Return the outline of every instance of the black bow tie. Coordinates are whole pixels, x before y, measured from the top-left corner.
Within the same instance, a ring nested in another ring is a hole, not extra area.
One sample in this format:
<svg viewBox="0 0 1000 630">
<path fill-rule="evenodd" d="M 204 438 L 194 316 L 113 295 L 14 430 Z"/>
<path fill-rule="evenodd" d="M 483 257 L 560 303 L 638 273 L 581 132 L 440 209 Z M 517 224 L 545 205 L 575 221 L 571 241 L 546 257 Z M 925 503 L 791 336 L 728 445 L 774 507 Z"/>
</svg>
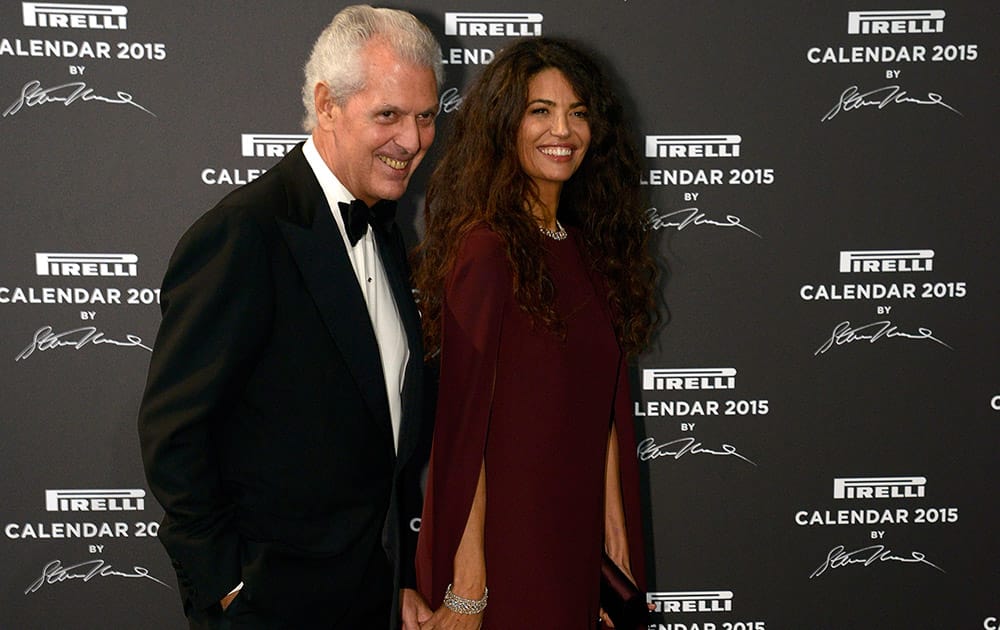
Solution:
<svg viewBox="0 0 1000 630">
<path fill-rule="evenodd" d="M 396 201 L 380 200 L 370 209 L 364 201 L 355 199 L 349 203 L 338 202 L 344 222 L 345 228 L 350 242 L 353 247 L 365 234 L 370 223 L 373 227 L 388 229 L 394 219 Z"/>
</svg>

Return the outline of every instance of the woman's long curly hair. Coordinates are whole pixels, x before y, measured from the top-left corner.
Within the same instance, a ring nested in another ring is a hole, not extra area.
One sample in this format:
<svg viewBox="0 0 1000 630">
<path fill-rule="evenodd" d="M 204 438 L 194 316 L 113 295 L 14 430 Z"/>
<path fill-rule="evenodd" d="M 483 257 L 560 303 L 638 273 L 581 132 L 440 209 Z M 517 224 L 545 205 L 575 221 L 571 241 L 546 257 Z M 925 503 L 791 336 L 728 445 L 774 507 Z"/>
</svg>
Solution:
<svg viewBox="0 0 1000 630">
<path fill-rule="evenodd" d="M 581 230 L 585 257 L 607 285 L 616 336 L 622 349 L 632 357 L 646 345 L 657 319 L 654 296 L 656 268 L 647 248 L 648 235 L 639 182 L 639 159 L 625 122 L 623 110 L 603 72 L 587 54 L 570 42 L 549 38 L 534 38 L 514 43 L 499 53 L 474 83 L 458 109 L 447 145 L 429 180 L 426 201 L 425 236 L 415 252 L 415 282 L 419 291 L 426 350 L 429 358 L 440 349 L 444 286 L 465 235 L 476 225 L 485 224 L 504 241 L 514 281 L 513 292 L 519 306 L 535 320 L 559 335 L 565 326 L 553 307 L 553 285 L 543 261 L 544 238 L 529 207 L 539 201 L 537 188 L 521 167 L 517 145 L 520 125 L 527 108 L 529 81 L 548 67 L 559 70 L 587 108 L 592 141 L 578 170 L 563 186 L 558 209 L 559 221 Z"/>
</svg>

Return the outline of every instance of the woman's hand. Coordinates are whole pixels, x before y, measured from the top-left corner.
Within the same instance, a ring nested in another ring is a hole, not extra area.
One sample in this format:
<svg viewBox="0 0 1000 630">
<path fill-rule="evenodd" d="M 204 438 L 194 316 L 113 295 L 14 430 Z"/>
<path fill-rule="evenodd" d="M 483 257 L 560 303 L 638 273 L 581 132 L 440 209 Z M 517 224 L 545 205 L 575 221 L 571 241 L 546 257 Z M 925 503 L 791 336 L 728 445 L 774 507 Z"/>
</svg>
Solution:
<svg viewBox="0 0 1000 630">
<path fill-rule="evenodd" d="M 605 612 L 603 608 L 600 608 L 599 612 L 599 616 L 598 620 L 600 625 L 601 623 L 604 627 L 613 628 L 615 627 L 609 615 Z"/>
<path fill-rule="evenodd" d="M 624 555 L 616 554 L 613 555 L 609 549 L 608 555 L 612 560 L 623 572 L 633 584 L 637 584 L 636 580 L 631 571 L 628 560 L 627 546 L 626 544 Z M 609 615 L 601 608 L 599 612 L 599 618 L 604 627 L 611 628 L 616 628 Z M 653 603 L 647 603 L 647 607 L 650 612 L 654 611 L 655 607 Z M 620 557 L 615 557 L 617 555 Z"/>
</svg>

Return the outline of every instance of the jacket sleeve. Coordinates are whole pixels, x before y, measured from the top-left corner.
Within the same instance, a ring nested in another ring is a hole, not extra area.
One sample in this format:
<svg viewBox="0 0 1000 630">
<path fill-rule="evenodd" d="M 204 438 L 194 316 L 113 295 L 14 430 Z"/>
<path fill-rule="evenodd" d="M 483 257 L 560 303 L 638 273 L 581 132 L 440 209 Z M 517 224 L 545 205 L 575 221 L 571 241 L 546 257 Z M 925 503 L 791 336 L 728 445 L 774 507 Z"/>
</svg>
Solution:
<svg viewBox="0 0 1000 630">
<path fill-rule="evenodd" d="M 272 300 L 267 250 L 260 226 L 244 214 L 220 212 L 218 208 L 205 215 L 182 238 L 170 260 L 161 291 L 162 320 L 152 355 L 145 391 L 138 416 L 138 429 L 148 485 L 166 512 L 158 535 L 177 572 L 186 611 L 205 609 L 218 601 L 241 581 L 237 532 L 231 527 L 232 507 L 219 475 L 217 442 L 226 439 L 227 415 L 244 386 L 256 352 L 266 340 Z"/>
</svg>

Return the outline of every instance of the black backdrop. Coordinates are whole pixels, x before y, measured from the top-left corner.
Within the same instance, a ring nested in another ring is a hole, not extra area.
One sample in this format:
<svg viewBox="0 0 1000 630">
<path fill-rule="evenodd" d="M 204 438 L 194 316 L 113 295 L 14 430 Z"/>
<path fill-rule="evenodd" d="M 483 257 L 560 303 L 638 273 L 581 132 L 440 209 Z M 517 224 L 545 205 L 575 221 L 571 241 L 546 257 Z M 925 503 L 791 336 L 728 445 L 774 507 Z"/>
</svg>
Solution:
<svg viewBox="0 0 1000 630">
<path fill-rule="evenodd" d="M 997 628 L 1000 611 L 997 472 L 1000 388 L 996 239 L 997 9 L 992 3 L 951 0 L 932 4 L 612 0 L 504 2 L 397 2 L 433 27 L 448 61 L 438 147 L 469 79 L 516 33 L 568 36 L 589 44 L 609 67 L 629 109 L 644 165 L 656 251 L 666 271 L 661 293 L 671 319 L 635 367 L 633 391 L 645 496 L 656 630 Z M 153 537 L 161 512 L 145 488 L 133 424 L 159 316 L 156 291 L 173 245 L 186 227 L 222 195 L 268 168 L 299 133 L 301 68 L 314 38 L 341 5 L 315 1 L 121 2 L 68 5 L 9 1 L 0 6 L 0 226 L 0 410 L 0 526 L 4 569 L 0 573 L 0 628 L 180 628 L 182 620 L 170 563 Z M 404 202 L 402 221 L 411 244 L 419 237 L 424 168 Z M 500 37 L 450 33 L 450 23 L 478 24 L 500 17 Z"/>
</svg>

